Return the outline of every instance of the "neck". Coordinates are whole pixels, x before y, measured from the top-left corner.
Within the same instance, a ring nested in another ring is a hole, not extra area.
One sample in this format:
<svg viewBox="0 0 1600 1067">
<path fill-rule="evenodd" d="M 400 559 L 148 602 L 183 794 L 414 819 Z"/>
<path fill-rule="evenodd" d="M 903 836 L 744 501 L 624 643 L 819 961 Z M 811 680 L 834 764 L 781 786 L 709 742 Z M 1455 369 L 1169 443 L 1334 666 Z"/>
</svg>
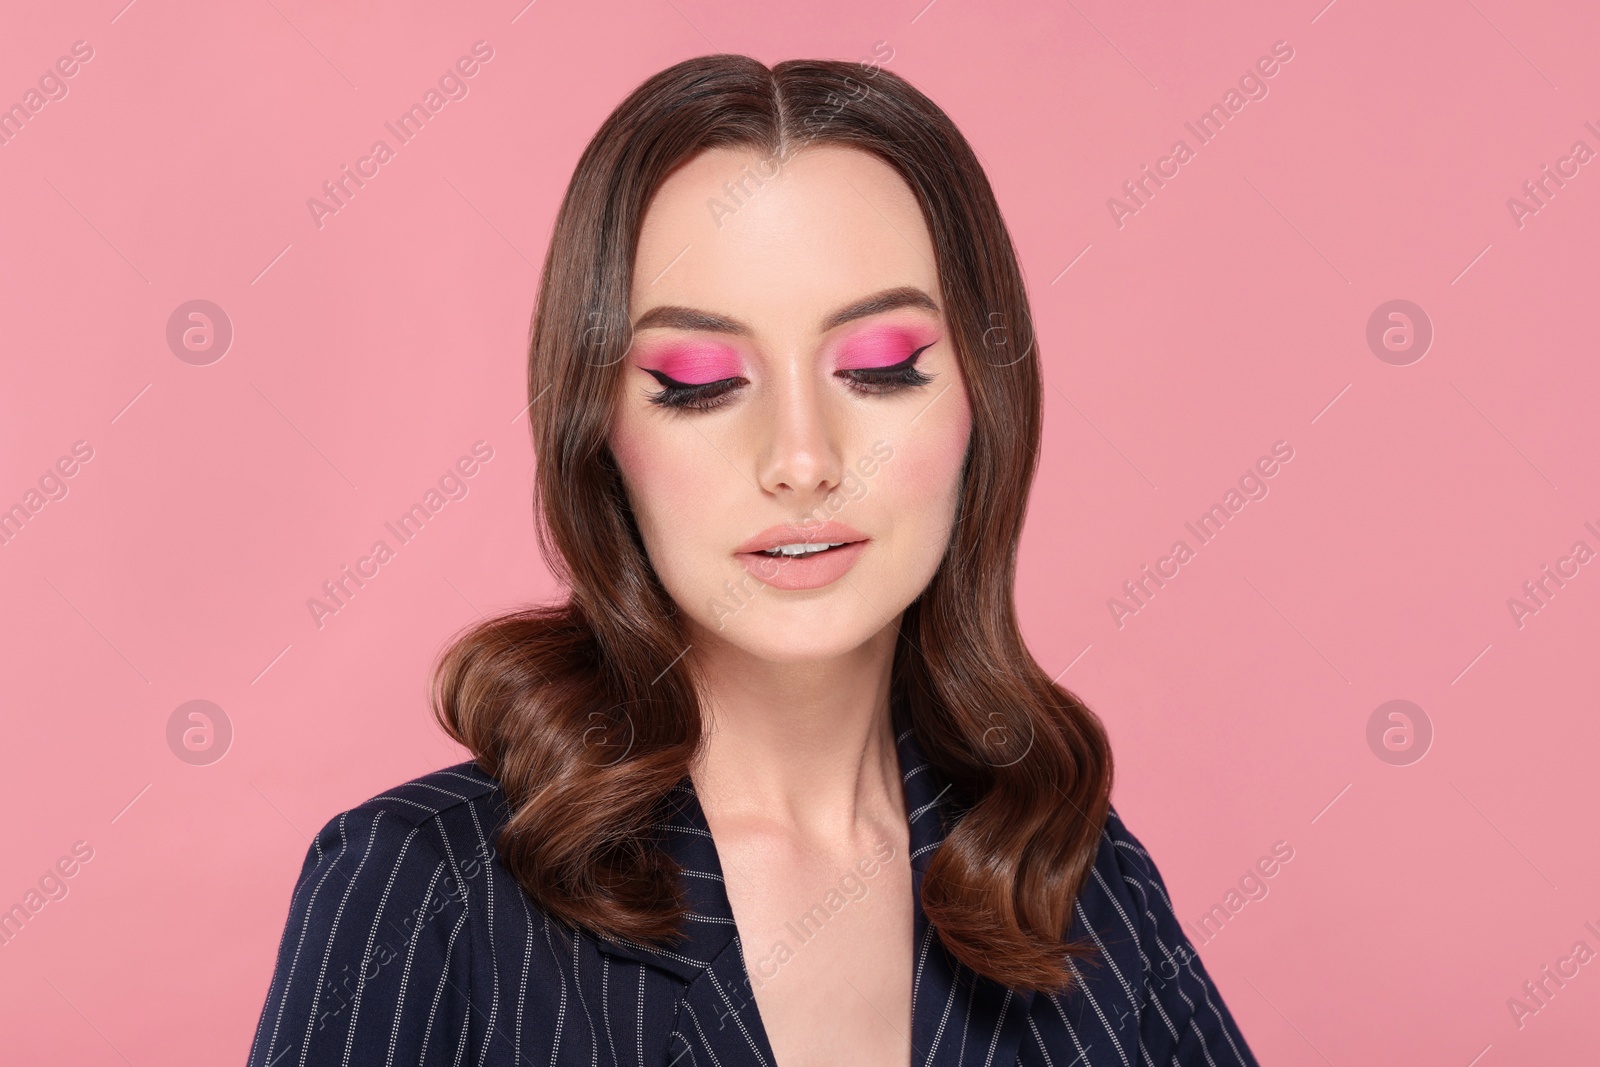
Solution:
<svg viewBox="0 0 1600 1067">
<path fill-rule="evenodd" d="M 697 668 L 703 684 L 704 743 L 690 774 L 703 808 L 718 820 L 819 841 L 840 841 L 858 836 L 863 830 L 905 822 L 904 804 L 889 699 L 889 683 L 898 628 L 891 625 L 855 650 L 827 661 L 776 662 L 746 655 L 726 644 L 712 642 L 698 649 Z"/>
</svg>

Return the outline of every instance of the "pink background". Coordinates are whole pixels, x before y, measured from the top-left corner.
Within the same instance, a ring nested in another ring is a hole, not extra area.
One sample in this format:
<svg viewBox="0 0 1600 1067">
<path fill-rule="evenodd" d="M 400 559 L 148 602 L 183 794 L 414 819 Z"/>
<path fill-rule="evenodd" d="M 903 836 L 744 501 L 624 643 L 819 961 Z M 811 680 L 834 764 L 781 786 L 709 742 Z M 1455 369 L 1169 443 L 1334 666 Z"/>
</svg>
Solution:
<svg viewBox="0 0 1600 1067">
<path fill-rule="evenodd" d="M 0 1039 L 7 1062 L 214 1064 L 245 1058 L 307 840 L 329 817 L 400 781 L 462 758 L 427 715 L 427 671 L 449 635 L 474 618 L 556 592 L 532 541 L 523 346 L 544 246 L 570 168 L 603 116 L 646 75 L 696 53 L 867 59 L 877 53 L 950 112 L 986 165 L 1027 271 L 1047 377 L 1046 448 L 1024 546 L 1019 599 L 1034 654 L 1103 716 L 1116 744 L 1118 808 L 1156 856 L 1198 948 L 1263 1064 L 1592 1063 L 1600 1029 L 1600 963 L 1589 963 L 1519 1027 L 1507 1001 L 1600 927 L 1595 705 L 1600 562 L 1590 562 L 1519 628 L 1506 602 L 1580 540 L 1600 551 L 1594 324 L 1600 161 L 1589 162 L 1519 228 L 1506 202 L 1580 140 L 1600 152 L 1599 18 L 1588 3 L 1302 1 L 1144 7 L 1112 3 L 714 3 L 371 5 L 110 1 L 17 9 L 0 35 L 0 104 L 18 100 L 80 39 L 94 55 L 0 152 L 0 508 L 16 503 L 81 439 L 94 455 L 0 552 L 5 730 L 0 759 L 0 908 L 18 902 L 80 840 L 94 855 L 0 952 Z M 306 204 L 397 117 L 480 39 L 495 50 L 468 87 L 319 230 Z M 305 605 L 480 439 L 495 453 L 431 524 L 319 630 Z M 1280 439 L 1295 458 L 1120 628 L 1106 602 L 1150 564 Z M 219 304 L 235 330 L 226 356 L 204 367 L 178 360 L 165 339 L 169 316 L 194 298 Z M 1423 359 L 1392 366 L 1367 346 L 1368 316 L 1395 298 L 1421 305 L 1436 333 Z M 168 718 L 194 698 L 220 705 L 235 732 L 224 759 L 192 766 L 168 748 Z M 1368 747 L 1368 717 L 1389 699 L 1414 701 L 1433 727 L 1425 758 L 1395 766 Z M 1294 55 L 1208 145 L 1184 130 L 1281 39 Z M 1121 228 L 1106 203 L 1182 137 L 1196 154 Z M 1279 840 L 1294 856 L 1208 941 L 1196 925 Z"/>
</svg>

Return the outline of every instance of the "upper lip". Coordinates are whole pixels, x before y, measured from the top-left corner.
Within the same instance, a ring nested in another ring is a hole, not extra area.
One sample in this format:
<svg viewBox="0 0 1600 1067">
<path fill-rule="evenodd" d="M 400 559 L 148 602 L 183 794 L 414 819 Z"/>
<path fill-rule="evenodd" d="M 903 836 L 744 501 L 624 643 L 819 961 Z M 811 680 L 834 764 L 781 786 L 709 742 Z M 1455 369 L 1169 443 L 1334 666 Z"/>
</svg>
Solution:
<svg viewBox="0 0 1600 1067">
<path fill-rule="evenodd" d="M 736 549 L 736 553 L 763 552 L 788 544 L 829 544 L 848 543 L 866 540 L 866 535 L 843 523 L 830 521 L 811 525 L 789 524 L 772 526 L 746 541 Z"/>
</svg>

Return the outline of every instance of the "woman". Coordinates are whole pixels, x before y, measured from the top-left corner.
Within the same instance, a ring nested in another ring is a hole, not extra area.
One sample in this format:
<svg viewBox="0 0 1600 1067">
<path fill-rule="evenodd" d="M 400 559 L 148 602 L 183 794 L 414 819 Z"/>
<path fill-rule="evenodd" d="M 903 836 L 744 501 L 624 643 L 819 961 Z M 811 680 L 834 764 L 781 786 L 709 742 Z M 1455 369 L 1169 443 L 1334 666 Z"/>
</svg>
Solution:
<svg viewBox="0 0 1600 1067">
<path fill-rule="evenodd" d="M 533 323 L 529 380 L 542 545 L 570 600 L 477 624 L 442 659 L 435 683 L 436 714 L 476 759 L 405 784 L 337 817 L 320 832 L 301 873 L 249 1062 L 268 1064 L 1057 1064 L 1255 1064 L 1252 1054 L 1176 920 L 1156 866 L 1110 805 L 1112 757 L 1098 718 L 1036 665 L 1020 638 L 1013 606 L 1014 561 L 1040 438 L 1041 377 L 1022 280 L 999 210 L 971 148 L 941 111 L 899 77 L 872 66 L 717 55 L 685 61 L 647 80 L 608 118 L 579 161 L 555 225 Z"/>
</svg>

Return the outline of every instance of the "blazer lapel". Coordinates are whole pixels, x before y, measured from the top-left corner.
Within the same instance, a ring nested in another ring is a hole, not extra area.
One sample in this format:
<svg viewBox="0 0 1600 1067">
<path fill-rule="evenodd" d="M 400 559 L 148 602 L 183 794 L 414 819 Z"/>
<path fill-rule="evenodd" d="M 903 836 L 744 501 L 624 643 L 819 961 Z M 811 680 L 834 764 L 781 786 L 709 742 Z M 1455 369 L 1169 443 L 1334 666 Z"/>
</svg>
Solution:
<svg viewBox="0 0 1600 1067">
<path fill-rule="evenodd" d="M 675 1065 L 714 1064 L 724 1067 L 776 1067 L 776 1062 L 759 1015 L 725 887 L 721 864 L 705 816 L 687 776 L 671 793 L 667 817 L 658 825 L 660 843 L 682 868 L 681 882 L 690 911 L 682 928 L 685 937 L 668 950 L 609 939 L 599 940 L 600 948 L 672 971 L 688 983 L 679 1003 L 675 1035 L 670 1045 Z"/>
<path fill-rule="evenodd" d="M 713 838 L 689 778 L 673 789 L 667 816 L 659 826 L 661 844 L 683 869 L 682 884 L 690 910 L 681 941 L 666 950 L 603 936 L 596 939 L 602 951 L 668 970 L 688 983 L 679 1008 L 674 1057 L 687 1048 L 696 1054 L 675 1062 L 778 1067 L 757 1009 Z M 911 1041 L 913 1067 L 958 1067 L 962 1064 L 1013 1065 L 1034 993 L 1009 989 L 966 968 L 948 954 L 920 905 L 923 876 L 936 850 L 962 812 L 949 784 L 927 760 L 898 701 L 893 716 L 908 821 L 914 904 L 913 1012 Z"/>
</svg>

